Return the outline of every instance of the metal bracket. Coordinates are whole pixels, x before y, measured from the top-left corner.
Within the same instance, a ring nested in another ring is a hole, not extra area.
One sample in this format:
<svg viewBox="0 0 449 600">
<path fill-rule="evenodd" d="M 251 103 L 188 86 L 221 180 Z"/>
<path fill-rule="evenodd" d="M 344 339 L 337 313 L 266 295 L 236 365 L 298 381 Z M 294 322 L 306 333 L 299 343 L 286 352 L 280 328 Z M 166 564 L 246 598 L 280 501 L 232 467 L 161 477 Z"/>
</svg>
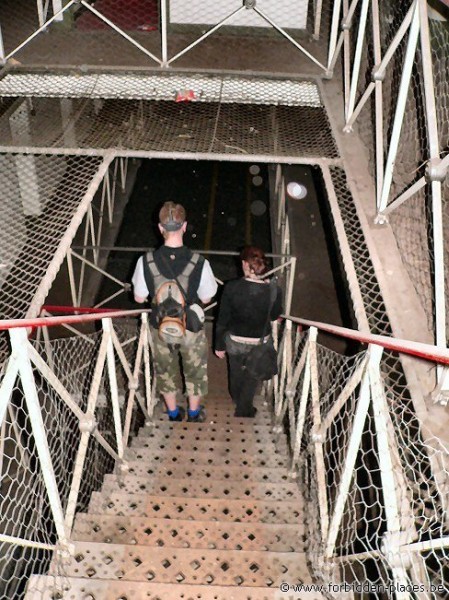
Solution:
<svg viewBox="0 0 449 600">
<path fill-rule="evenodd" d="M 128 386 L 129 390 L 134 391 L 138 390 L 139 388 L 139 384 L 138 379 L 134 380 L 130 380 L 128 384 Z"/>
<path fill-rule="evenodd" d="M 243 0 L 243 5 L 244 5 L 246 9 L 254 9 L 256 5 L 256 0 Z"/>
<path fill-rule="evenodd" d="M 404 569 L 408 569 L 412 567 L 411 553 L 406 553 L 406 547 L 413 539 L 410 533 L 406 531 L 397 531 L 395 532 L 386 532 L 383 536 L 380 549 L 392 569 L 400 568 Z"/>
<path fill-rule="evenodd" d="M 94 414 L 90 413 L 86 413 L 83 419 L 80 419 L 79 426 L 81 433 L 90 433 L 90 434 L 94 431 L 97 426 L 97 422 L 96 422 Z"/>
<path fill-rule="evenodd" d="M 383 213 L 378 213 L 375 218 L 374 220 L 374 224 L 380 226 L 388 224 L 389 222 L 387 215 L 381 214 Z"/>
<path fill-rule="evenodd" d="M 119 478 L 125 476 L 129 473 L 129 465 L 126 461 L 122 460 L 121 461 L 117 461 L 116 470 L 117 470 L 117 474 Z"/>
<path fill-rule="evenodd" d="M 437 157 L 429 160 L 426 167 L 425 174 L 426 180 L 429 182 L 444 182 L 448 174 L 449 166 L 442 164 L 443 162 L 441 158 Z"/>
<path fill-rule="evenodd" d="M 70 542 L 62 543 L 61 542 L 56 545 L 55 552 L 59 560 L 67 564 L 75 554 L 75 544 Z"/>
<path fill-rule="evenodd" d="M 380 65 L 375 65 L 372 70 L 371 77 L 373 82 L 380 81 L 385 81 L 386 71 L 384 68 L 381 72 L 380 69 Z"/>
<path fill-rule="evenodd" d="M 350 21 L 344 21 L 342 24 L 341 29 L 344 31 L 350 31 L 352 28 L 352 20 Z"/>
</svg>

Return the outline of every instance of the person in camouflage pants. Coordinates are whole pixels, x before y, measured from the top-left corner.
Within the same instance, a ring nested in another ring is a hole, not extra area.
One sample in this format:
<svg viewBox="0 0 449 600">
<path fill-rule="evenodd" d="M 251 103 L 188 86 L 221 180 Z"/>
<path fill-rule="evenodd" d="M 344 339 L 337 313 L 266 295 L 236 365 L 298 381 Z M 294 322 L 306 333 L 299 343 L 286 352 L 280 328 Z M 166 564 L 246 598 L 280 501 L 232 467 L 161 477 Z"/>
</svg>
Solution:
<svg viewBox="0 0 449 600">
<path fill-rule="evenodd" d="M 158 312 L 154 305 L 150 318 L 151 342 L 156 379 L 156 389 L 163 397 L 167 407 L 169 421 L 182 421 L 185 414 L 184 408 L 177 406 L 177 392 L 181 387 L 179 364 L 181 360 L 186 392 L 189 400 L 188 421 L 202 421 L 206 417 L 200 402 L 208 392 L 207 369 L 208 346 L 204 328 L 204 312 L 200 304 L 207 304 L 217 292 L 217 285 L 209 262 L 197 254 L 193 260 L 194 253 L 182 244 L 187 225 L 185 209 L 179 204 L 166 201 L 159 213 L 159 228 L 165 243 L 151 254 L 157 268 L 156 277 L 160 280 L 161 276 L 167 280 L 181 277 L 188 263 L 195 265 L 189 274 L 185 292 L 187 321 L 185 334 L 178 343 L 172 344 L 160 338 L 158 331 Z M 156 296 L 155 275 L 150 272 L 145 254 L 138 260 L 132 279 L 135 301 L 141 303 Z"/>
<path fill-rule="evenodd" d="M 208 347 L 206 336 L 204 330 L 195 333 L 187 331 L 183 343 L 178 345 L 178 349 L 181 356 L 186 389 L 188 397 L 204 397 L 208 391 L 207 365 Z M 178 353 L 173 351 L 163 342 L 159 338 L 157 331 L 152 328 L 152 346 L 156 376 L 156 386 L 157 392 L 163 395 L 176 393 L 178 388 L 179 370 L 179 360 Z"/>
</svg>

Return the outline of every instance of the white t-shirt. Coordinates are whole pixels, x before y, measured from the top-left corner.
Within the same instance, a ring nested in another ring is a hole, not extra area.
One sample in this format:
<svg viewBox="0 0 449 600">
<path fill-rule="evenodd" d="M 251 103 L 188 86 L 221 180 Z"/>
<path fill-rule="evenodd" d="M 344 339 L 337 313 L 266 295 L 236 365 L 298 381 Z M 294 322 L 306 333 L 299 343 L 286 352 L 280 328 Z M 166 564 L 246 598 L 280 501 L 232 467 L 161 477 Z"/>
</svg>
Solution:
<svg viewBox="0 0 449 600">
<path fill-rule="evenodd" d="M 198 298 L 202 301 L 211 299 L 217 293 L 218 286 L 212 271 L 209 261 L 205 258 L 202 270 L 199 286 L 197 292 Z M 132 279 L 132 282 L 134 290 L 134 295 L 143 298 L 147 298 L 149 291 L 145 279 L 143 265 L 143 258 L 142 256 L 138 259 Z"/>
</svg>

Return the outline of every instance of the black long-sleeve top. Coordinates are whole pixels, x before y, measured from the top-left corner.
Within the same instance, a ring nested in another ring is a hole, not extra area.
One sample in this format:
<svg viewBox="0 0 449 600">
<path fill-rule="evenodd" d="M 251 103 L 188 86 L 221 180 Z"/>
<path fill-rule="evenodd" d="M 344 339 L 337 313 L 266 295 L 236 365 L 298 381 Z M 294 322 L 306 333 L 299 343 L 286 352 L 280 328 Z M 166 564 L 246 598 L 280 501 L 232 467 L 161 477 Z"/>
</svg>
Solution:
<svg viewBox="0 0 449 600">
<path fill-rule="evenodd" d="M 270 285 L 242 278 L 230 281 L 225 285 L 220 305 L 219 314 L 216 329 L 216 341 L 215 346 L 216 350 L 225 350 L 225 336 L 227 332 L 237 336 L 259 338 L 269 332 L 269 328 L 264 329 L 267 319 L 270 300 Z M 270 321 L 276 320 L 282 312 L 282 290 L 277 286 L 277 295 L 270 312 Z"/>
</svg>

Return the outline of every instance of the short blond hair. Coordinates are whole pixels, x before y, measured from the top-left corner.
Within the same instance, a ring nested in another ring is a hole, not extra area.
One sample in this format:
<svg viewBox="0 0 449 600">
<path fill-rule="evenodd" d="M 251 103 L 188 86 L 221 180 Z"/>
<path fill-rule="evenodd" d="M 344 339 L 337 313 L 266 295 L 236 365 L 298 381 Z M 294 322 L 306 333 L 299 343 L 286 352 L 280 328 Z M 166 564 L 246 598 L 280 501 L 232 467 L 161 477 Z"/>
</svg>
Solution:
<svg viewBox="0 0 449 600">
<path fill-rule="evenodd" d="M 181 204 L 176 204 L 171 201 L 167 201 L 169 202 L 165 202 L 159 212 L 159 222 L 163 228 L 167 231 L 175 231 L 179 230 L 182 226 L 186 219 L 186 212 L 184 208 Z"/>
</svg>

